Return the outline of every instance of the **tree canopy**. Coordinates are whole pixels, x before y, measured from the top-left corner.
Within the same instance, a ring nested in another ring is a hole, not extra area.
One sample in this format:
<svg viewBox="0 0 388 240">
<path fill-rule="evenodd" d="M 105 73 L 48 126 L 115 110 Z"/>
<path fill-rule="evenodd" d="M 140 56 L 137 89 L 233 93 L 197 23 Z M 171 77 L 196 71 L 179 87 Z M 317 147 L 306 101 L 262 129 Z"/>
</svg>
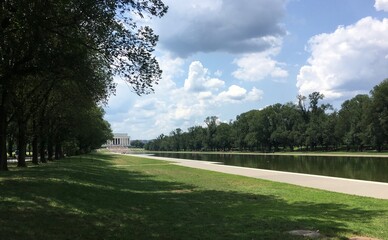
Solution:
<svg viewBox="0 0 388 240">
<path fill-rule="evenodd" d="M 49 152 L 47 159 L 51 159 L 55 148 L 55 157 L 63 155 L 64 144 L 73 145 L 77 152 L 97 147 L 98 143 L 109 138 L 110 126 L 103 119 L 103 112 L 100 107 L 115 90 L 113 76 L 118 75 L 131 85 L 136 95 L 147 94 L 153 91 L 153 87 L 161 77 L 161 71 L 155 58 L 152 54 L 158 38 L 150 27 L 138 25 L 134 19 L 140 17 L 161 17 L 167 12 L 167 8 L 161 0 L 117 0 L 107 1 L 87 0 L 83 1 L 65 0 L 49 0 L 45 1 L 25 0 L 4 0 L 0 4 L 0 170 L 7 170 L 7 138 L 9 147 L 12 151 L 13 140 L 17 139 L 17 147 L 20 153 L 18 165 L 25 166 L 25 154 L 28 141 L 34 148 L 33 154 L 37 154 L 40 147 L 40 160 L 45 162 L 45 151 Z M 8 128 L 11 124 L 15 125 L 15 129 Z M 37 156 L 33 156 L 34 162 L 37 163 Z M 94 143 L 88 138 L 96 138 Z"/>
</svg>

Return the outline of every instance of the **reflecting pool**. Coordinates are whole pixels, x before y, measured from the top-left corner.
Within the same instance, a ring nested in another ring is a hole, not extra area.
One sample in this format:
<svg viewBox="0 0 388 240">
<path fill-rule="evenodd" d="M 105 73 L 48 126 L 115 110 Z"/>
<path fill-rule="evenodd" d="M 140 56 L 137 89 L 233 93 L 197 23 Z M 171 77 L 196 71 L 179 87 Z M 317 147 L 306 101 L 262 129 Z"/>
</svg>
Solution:
<svg viewBox="0 0 388 240">
<path fill-rule="evenodd" d="M 264 169 L 290 172 L 311 174 L 337 177 L 382 182 L 388 182 L 388 158 L 384 157 L 359 157 L 337 156 L 310 156 L 276 155 L 272 154 L 260 155 L 236 154 L 212 154 L 190 153 L 156 153 L 155 156 L 198 160 L 218 162 L 227 165 L 240 166 L 244 167 Z"/>
</svg>

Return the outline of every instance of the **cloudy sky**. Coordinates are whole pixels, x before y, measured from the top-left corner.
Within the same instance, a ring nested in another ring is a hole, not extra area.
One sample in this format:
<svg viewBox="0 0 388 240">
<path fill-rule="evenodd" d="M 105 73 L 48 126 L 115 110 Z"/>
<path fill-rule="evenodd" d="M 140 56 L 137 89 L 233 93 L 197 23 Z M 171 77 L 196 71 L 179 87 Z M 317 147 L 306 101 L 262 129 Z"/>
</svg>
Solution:
<svg viewBox="0 0 388 240">
<path fill-rule="evenodd" d="M 234 120 L 237 115 L 252 109 L 260 109 L 271 104 L 295 101 L 297 94 L 307 95 L 315 90 L 323 93 L 328 101 L 338 108 L 343 101 L 361 93 L 367 93 L 377 84 L 388 77 L 388 0 L 200 0 L 163 0 L 169 7 L 169 12 L 161 19 L 153 19 L 148 22 L 159 36 L 159 42 L 155 53 L 163 71 L 163 78 L 156 87 L 154 94 L 138 97 L 120 78 L 114 79 L 118 83 L 116 96 L 111 97 L 106 108 L 106 118 L 111 124 L 113 131 L 127 133 L 134 139 L 153 139 L 163 133 L 168 135 L 173 129 L 180 128 L 186 131 L 189 126 L 202 125 L 206 116 L 217 116 L 222 121 Z"/>
</svg>

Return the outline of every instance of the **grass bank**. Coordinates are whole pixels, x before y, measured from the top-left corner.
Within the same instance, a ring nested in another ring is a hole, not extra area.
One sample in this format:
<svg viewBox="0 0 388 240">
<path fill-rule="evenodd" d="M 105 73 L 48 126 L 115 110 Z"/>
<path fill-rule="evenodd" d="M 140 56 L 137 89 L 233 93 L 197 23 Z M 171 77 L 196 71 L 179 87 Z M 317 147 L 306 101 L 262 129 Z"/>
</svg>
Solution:
<svg viewBox="0 0 388 240">
<path fill-rule="evenodd" d="M 297 229 L 317 230 L 333 239 L 342 239 L 357 235 L 388 239 L 388 201 L 339 194 L 249 178 L 175 166 L 167 162 L 126 156 L 100 153 L 79 158 L 71 158 L 43 165 L 22 169 L 11 167 L 11 172 L 0 172 L 0 239 L 299 239 L 284 232 Z"/>
</svg>

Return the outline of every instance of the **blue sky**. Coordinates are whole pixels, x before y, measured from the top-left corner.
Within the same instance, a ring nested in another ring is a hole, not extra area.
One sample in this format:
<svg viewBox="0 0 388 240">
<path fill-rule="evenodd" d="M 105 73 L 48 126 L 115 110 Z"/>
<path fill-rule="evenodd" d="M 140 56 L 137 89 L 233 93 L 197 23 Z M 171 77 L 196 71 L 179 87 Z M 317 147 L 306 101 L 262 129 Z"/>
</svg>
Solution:
<svg viewBox="0 0 388 240">
<path fill-rule="evenodd" d="M 315 90 L 323 93 L 328 101 L 338 108 L 343 101 L 361 93 L 367 93 L 377 84 L 388 77 L 388 0 L 237 0 L 164 0 L 169 7 L 169 12 L 161 19 L 144 19 L 142 24 L 149 24 L 159 36 L 159 43 L 155 52 L 163 72 L 163 78 L 155 88 L 155 94 L 138 97 L 122 79 L 116 78 L 117 94 L 111 97 L 106 108 L 106 118 L 111 124 L 113 131 L 128 133 L 132 139 L 153 139 L 162 133 L 167 135 L 177 127 L 186 131 L 189 126 L 202 125 L 206 116 L 216 116 L 223 122 L 234 120 L 237 115 L 252 109 L 260 109 L 272 104 L 279 103 L 294 102 L 298 94 L 307 95 Z"/>
</svg>

